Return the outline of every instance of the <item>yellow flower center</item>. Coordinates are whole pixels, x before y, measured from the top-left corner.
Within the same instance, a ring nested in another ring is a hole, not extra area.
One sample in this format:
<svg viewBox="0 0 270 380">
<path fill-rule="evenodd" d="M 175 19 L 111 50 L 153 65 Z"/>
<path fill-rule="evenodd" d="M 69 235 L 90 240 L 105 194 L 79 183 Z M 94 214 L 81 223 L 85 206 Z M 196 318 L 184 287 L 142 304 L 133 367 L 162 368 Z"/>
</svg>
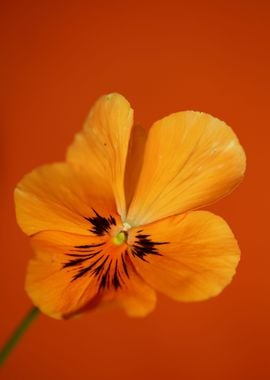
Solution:
<svg viewBox="0 0 270 380">
<path fill-rule="evenodd" d="M 117 245 L 120 245 L 124 243 L 127 239 L 127 235 L 125 231 L 120 231 L 119 233 L 112 238 L 113 243 Z"/>
</svg>

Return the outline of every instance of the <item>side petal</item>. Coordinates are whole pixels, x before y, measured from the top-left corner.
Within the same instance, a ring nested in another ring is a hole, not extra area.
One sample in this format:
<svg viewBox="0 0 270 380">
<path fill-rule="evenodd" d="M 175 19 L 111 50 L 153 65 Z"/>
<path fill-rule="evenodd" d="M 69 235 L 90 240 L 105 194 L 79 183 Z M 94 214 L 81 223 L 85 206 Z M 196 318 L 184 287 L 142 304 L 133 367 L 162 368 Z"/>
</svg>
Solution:
<svg viewBox="0 0 270 380">
<path fill-rule="evenodd" d="M 240 258 L 240 250 L 231 230 L 223 219 L 209 212 L 203 211 L 195 211 L 182 215 L 170 217 L 148 225 L 130 230 L 129 244 L 133 247 L 133 264 L 138 272 L 150 286 L 174 299 L 181 301 L 195 301 L 204 300 L 217 295 L 230 283 Z"/>
<path fill-rule="evenodd" d="M 89 267 L 89 262 L 95 260 L 88 255 L 97 253 L 105 242 L 99 238 L 99 239 L 65 233 L 48 231 L 36 234 L 31 240 L 34 249 L 36 253 L 36 257 L 30 261 L 27 272 L 26 281 L 26 290 L 33 303 L 44 313 L 54 318 L 60 319 L 65 318 L 69 318 L 79 313 L 97 296 L 98 290 L 97 280 L 94 276 L 90 276 L 88 271 L 82 272 L 84 268 Z M 75 276 L 81 271 L 84 275 Z M 88 249 L 79 247 L 89 247 Z"/>
<path fill-rule="evenodd" d="M 152 222 L 168 216 L 179 214 L 189 210 L 204 206 L 230 193 L 241 180 L 245 170 L 245 155 L 233 130 L 223 122 L 207 114 L 196 112 L 189 111 L 173 114 L 155 123 L 150 130 L 146 146 L 143 165 L 136 191 L 128 212 L 127 222 L 134 226 Z"/>
<path fill-rule="evenodd" d="M 113 195 L 105 185 L 104 183 L 97 181 L 93 182 L 83 170 L 78 170 L 65 163 L 57 163 L 43 166 L 26 175 L 17 186 L 15 190 L 15 197 L 16 215 L 18 223 L 25 233 L 32 235 L 40 231 L 49 230 L 55 230 L 81 234 L 89 235 L 90 224 L 86 218 L 92 215 L 94 209 L 105 217 L 111 214 L 116 215 L 116 207 L 114 201 Z"/>
<path fill-rule="evenodd" d="M 105 183 L 112 188 L 116 201 L 118 211 L 124 220 L 126 213 L 124 186 L 124 178 L 126 159 L 128 149 L 129 139 L 133 123 L 133 112 L 127 100 L 121 95 L 115 93 L 102 97 L 96 102 L 89 115 L 81 132 L 77 134 L 73 143 L 69 148 L 67 154 L 67 161 L 80 168 L 82 167 L 88 172 L 89 177 Z"/>
</svg>

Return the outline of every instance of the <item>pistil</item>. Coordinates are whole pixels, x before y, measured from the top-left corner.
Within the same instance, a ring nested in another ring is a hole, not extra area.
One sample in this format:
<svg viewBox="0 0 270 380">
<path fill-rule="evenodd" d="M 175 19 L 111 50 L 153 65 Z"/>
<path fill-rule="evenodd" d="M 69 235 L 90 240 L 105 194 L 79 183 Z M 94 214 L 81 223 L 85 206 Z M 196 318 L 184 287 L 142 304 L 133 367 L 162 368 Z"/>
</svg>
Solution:
<svg viewBox="0 0 270 380">
<path fill-rule="evenodd" d="M 112 239 L 113 243 L 117 245 L 120 245 L 126 242 L 127 238 L 127 233 L 124 231 L 120 231 L 119 233 L 115 235 Z"/>
</svg>

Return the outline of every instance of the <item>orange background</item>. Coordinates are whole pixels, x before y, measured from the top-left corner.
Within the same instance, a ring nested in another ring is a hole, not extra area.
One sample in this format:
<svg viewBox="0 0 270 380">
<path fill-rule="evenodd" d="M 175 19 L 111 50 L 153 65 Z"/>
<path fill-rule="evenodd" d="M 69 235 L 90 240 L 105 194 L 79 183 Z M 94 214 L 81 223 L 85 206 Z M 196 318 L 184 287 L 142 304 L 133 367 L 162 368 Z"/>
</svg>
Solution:
<svg viewBox="0 0 270 380">
<path fill-rule="evenodd" d="M 245 181 L 232 195 L 210 208 L 229 222 L 239 241 L 242 251 L 242 258 L 235 280 L 219 297 L 202 303 L 180 304 L 160 296 L 156 310 L 146 319 L 130 319 L 118 310 L 100 314 L 91 313 L 80 319 L 69 321 L 57 321 L 41 315 L 31 327 L 9 359 L 2 373 L 3 379 L 37 379 L 41 380 L 78 379 L 104 380 L 141 379 L 246 379 L 270 379 L 269 354 L 270 311 L 269 296 L 270 259 L 269 244 L 269 169 L 266 164 L 269 147 L 269 39 L 269 2 L 265 1 L 117 1 L 2 1 L 0 15 L 1 65 L 1 234 L 1 310 L 0 343 L 3 343 L 31 305 L 23 289 L 25 270 L 31 252 L 28 240 L 16 225 L 12 195 L 13 189 L 22 176 L 33 168 L 45 163 L 62 160 L 67 146 L 80 128 L 91 105 L 98 96 L 113 91 L 123 93 L 131 102 L 135 110 L 136 120 L 148 126 L 154 121 L 172 112 L 189 109 L 208 112 L 224 120 L 233 127 L 246 150 L 248 158 L 248 171 Z"/>
</svg>

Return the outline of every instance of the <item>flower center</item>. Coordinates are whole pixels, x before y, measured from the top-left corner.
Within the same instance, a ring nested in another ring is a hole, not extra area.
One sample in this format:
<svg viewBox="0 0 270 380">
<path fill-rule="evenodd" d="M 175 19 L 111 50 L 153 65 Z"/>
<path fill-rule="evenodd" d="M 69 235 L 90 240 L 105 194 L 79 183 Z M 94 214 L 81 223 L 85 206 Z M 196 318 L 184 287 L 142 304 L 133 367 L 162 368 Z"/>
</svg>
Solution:
<svg viewBox="0 0 270 380">
<path fill-rule="evenodd" d="M 113 243 L 117 245 L 120 245 L 124 243 L 127 239 L 127 235 L 126 231 L 120 231 L 119 233 L 112 238 Z"/>
</svg>

